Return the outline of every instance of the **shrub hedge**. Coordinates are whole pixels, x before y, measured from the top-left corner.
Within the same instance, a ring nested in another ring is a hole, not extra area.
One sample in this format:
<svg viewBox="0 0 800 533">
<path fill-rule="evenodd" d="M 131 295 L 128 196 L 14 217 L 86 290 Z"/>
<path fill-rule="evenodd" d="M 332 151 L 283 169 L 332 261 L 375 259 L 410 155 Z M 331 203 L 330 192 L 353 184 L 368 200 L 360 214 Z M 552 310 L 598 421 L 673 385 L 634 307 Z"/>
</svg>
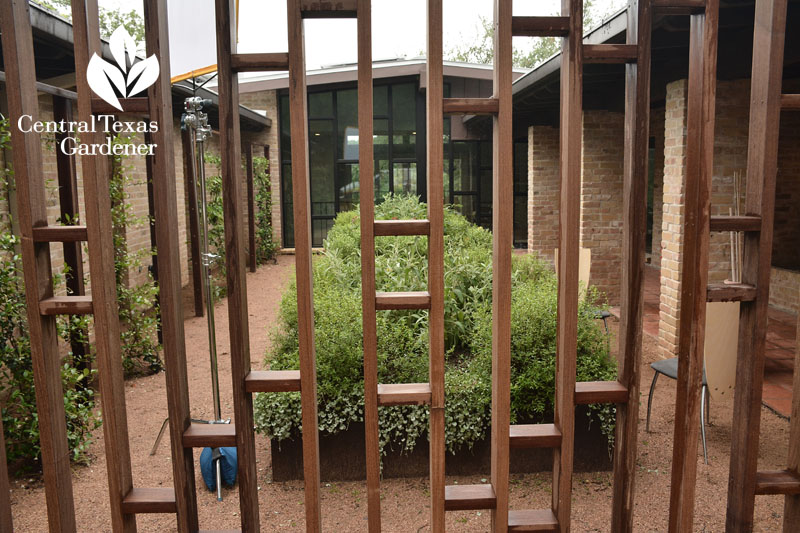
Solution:
<svg viewBox="0 0 800 533">
<path fill-rule="evenodd" d="M 485 438 L 491 419 L 491 232 L 472 224 L 450 207 L 445 210 L 444 228 L 446 360 L 446 448 L 452 453 Z M 358 210 L 339 213 L 325 243 L 325 253 L 314 261 L 315 336 L 318 380 L 319 423 L 321 433 L 333 434 L 346 430 L 350 423 L 364 421 L 360 273 L 360 234 Z M 553 407 L 557 300 L 555 275 L 535 255 L 514 256 L 512 283 L 512 421 L 545 420 Z M 428 344 L 427 311 L 380 311 L 377 316 L 378 370 L 380 383 L 426 382 L 428 378 Z M 425 290 L 427 277 L 427 237 L 409 236 L 376 238 L 376 288 L 384 291 Z M 590 289 L 580 305 L 577 366 L 579 380 L 607 380 L 616 377 L 616 365 L 609 358 L 606 337 L 594 317 L 598 295 Z M 297 436 L 301 430 L 300 393 L 263 393 L 255 398 L 256 429 L 279 441 Z M 380 440 L 383 451 L 389 446 L 408 452 L 427 434 L 428 406 L 402 406 L 380 408 Z M 298 369 L 296 286 L 293 281 L 281 300 L 279 319 L 266 360 L 272 369 Z M 426 206 L 413 196 L 388 196 L 376 208 L 376 219 L 406 219 L 426 217 Z M 613 422 L 613 411 L 596 409 L 608 436 Z"/>
</svg>

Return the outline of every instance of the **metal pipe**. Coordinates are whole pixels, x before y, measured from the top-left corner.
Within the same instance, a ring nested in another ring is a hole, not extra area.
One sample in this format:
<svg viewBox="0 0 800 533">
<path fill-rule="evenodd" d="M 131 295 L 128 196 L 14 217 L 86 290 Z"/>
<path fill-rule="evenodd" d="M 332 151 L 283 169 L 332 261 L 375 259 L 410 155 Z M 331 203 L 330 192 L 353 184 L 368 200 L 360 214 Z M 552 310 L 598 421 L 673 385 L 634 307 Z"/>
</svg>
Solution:
<svg viewBox="0 0 800 533">
<path fill-rule="evenodd" d="M 197 159 L 198 178 L 197 183 L 200 189 L 199 194 L 198 208 L 201 218 L 200 230 L 201 244 L 201 263 L 203 268 L 204 282 L 206 290 L 206 308 L 207 316 L 212 389 L 212 396 L 214 408 L 214 420 L 221 423 L 221 406 L 219 390 L 218 362 L 215 329 L 213 282 L 211 268 L 218 255 L 211 253 L 209 243 L 208 231 L 207 194 L 206 178 L 204 162 L 204 141 L 207 133 L 202 127 L 194 128 Z"/>
</svg>

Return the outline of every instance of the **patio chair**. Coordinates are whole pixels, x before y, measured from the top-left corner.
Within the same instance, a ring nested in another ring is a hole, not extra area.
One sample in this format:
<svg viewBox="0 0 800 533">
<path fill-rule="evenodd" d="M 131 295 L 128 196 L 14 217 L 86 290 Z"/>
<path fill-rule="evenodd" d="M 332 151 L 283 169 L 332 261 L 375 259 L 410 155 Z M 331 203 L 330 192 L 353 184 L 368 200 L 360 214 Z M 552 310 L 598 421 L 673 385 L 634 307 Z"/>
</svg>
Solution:
<svg viewBox="0 0 800 533">
<path fill-rule="evenodd" d="M 656 383 L 660 374 L 662 374 L 672 379 L 677 379 L 678 371 L 678 358 L 676 357 L 657 361 L 651 364 L 654 374 L 649 393 L 647 409 L 646 427 L 646 431 L 649 432 L 651 413 L 651 406 Z M 704 367 L 701 394 L 701 404 L 705 409 L 701 408 L 701 418 L 700 422 L 704 457 L 705 464 L 708 464 L 707 443 L 706 444 L 705 425 L 707 419 L 710 425 L 710 406 L 706 373 Z"/>
<path fill-rule="evenodd" d="M 701 431 L 705 464 L 708 464 L 708 459 L 705 429 L 706 423 L 710 424 L 710 397 L 712 393 L 716 400 L 724 401 L 732 397 L 735 380 L 736 358 L 738 347 L 739 302 L 708 302 L 706 309 L 703 370 L 701 394 Z M 660 374 L 677 380 L 678 358 L 670 358 L 652 363 L 651 367 L 655 372 L 650 389 L 648 401 L 646 429 L 649 433 L 651 406 L 656 383 Z"/>
</svg>

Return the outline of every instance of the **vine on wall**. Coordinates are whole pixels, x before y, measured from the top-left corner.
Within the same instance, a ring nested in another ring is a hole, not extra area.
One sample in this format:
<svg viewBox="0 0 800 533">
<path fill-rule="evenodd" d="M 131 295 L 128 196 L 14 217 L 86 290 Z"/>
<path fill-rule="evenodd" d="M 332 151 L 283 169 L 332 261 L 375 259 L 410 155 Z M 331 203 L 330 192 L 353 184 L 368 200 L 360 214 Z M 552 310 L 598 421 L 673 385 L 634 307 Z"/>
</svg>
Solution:
<svg viewBox="0 0 800 533">
<path fill-rule="evenodd" d="M 13 233 L 10 209 L 5 209 L 0 216 L 0 340 L 0 407 L 8 460 L 14 471 L 38 470 L 41 453 L 33 371 L 22 265 L 22 259 L 19 253 L 20 238 Z M 95 394 L 90 385 L 96 372 L 74 360 L 72 352 L 68 350 L 62 359 L 61 378 L 63 391 L 68 444 L 74 461 L 85 461 L 87 449 L 91 441 L 91 432 L 101 424 L 95 409 Z M 59 336 L 67 347 L 71 338 L 84 342 L 90 316 L 75 317 L 59 317 L 57 324 Z M 11 198 L 15 187 L 13 170 L 6 164 L 0 167 L 0 188 L 5 203 Z M 9 153 L 11 148 L 8 120 L 0 117 L 0 152 Z M 91 351 L 83 357 L 91 362 L 95 354 Z M 59 286 L 62 276 L 54 276 L 54 282 Z"/>
</svg>

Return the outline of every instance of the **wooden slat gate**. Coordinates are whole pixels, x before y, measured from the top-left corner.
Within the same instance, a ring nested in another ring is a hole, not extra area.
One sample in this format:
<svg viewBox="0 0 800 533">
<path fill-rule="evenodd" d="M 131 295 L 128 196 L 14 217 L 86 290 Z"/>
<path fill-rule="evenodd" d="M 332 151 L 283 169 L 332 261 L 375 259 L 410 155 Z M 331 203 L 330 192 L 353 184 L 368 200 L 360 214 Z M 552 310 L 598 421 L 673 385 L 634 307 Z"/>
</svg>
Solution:
<svg viewBox="0 0 800 533">
<path fill-rule="evenodd" d="M 686 209 L 679 376 L 669 530 L 690 531 L 692 526 L 705 301 L 727 299 L 742 300 L 727 530 L 751 531 L 755 494 L 786 494 L 785 531 L 800 521 L 800 373 L 795 374 L 795 396 L 787 471 L 756 472 L 777 149 L 777 126 L 780 108 L 800 109 L 800 96 L 780 94 L 786 0 L 756 0 L 746 216 L 709 217 L 714 125 L 718 0 L 630 0 L 625 45 L 583 45 L 582 0 L 563 0 L 560 17 L 513 17 L 511 0 L 494 0 L 494 90 L 492 98 L 443 99 L 442 0 L 428 0 L 427 121 L 428 214 L 425 220 L 375 221 L 372 180 L 361 183 L 362 304 L 364 335 L 365 414 L 369 531 L 381 531 L 380 492 L 379 406 L 425 404 L 430 408 L 430 457 L 431 531 L 444 532 L 446 510 L 491 509 L 493 531 L 570 531 L 575 405 L 593 403 L 616 403 L 617 421 L 611 531 L 632 531 L 641 352 L 649 110 L 651 9 L 691 14 Z M 359 165 L 363 176 L 373 175 L 371 0 L 288 0 L 288 53 L 239 54 L 236 50 L 235 0 L 216 0 L 220 124 L 228 296 L 235 425 L 195 425 L 190 423 L 177 236 L 177 212 L 171 128 L 162 127 L 151 135 L 158 148 L 149 163 L 151 169 L 173 469 L 174 489 L 133 488 L 128 442 L 115 295 L 107 158 L 83 157 L 87 226 L 48 226 L 39 135 L 12 129 L 26 288 L 50 531 L 76 531 L 55 329 L 55 315 L 91 313 L 94 318 L 113 531 L 136 531 L 136 513 L 175 512 L 180 532 L 199 531 L 191 447 L 237 446 L 242 532 L 260 531 L 252 411 L 252 393 L 301 391 L 306 530 L 321 532 L 310 212 L 308 131 L 303 18 L 358 18 Z M 510 425 L 512 194 L 512 36 L 562 36 L 559 242 L 556 390 L 554 424 Z M 455 114 L 487 114 L 493 116 L 493 322 L 491 484 L 445 487 L 443 117 Z M 238 99 L 238 72 L 289 70 L 300 371 L 250 371 Z M 623 258 L 619 381 L 576 383 L 576 366 L 583 64 L 591 62 L 625 63 Z M 429 383 L 378 384 L 376 311 L 395 309 L 429 309 Z M 23 114 L 38 115 L 32 39 L 27 0 L 0 2 L 0 22 L 12 121 Z M 375 287 L 375 237 L 427 235 L 429 256 L 428 291 L 381 293 Z M 552 507 L 538 510 L 509 510 L 509 448 L 550 448 L 554 451 Z M 80 121 L 110 108 L 90 94 L 85 72 L 92 53 L 101 53 L 96 0 L 72 0 Z M 53 296 L 49 243 L 88 241 L 93 296 Z M 707 286 L 708 231 L 745 230 L 745 266 L 740 286 Z M 172 115 L 168 68 L 164 68 L 145 98 L 122 99 L 125 109 L 171 125 Z M 169 64 L 165 3 L 145 0 L 147 53 Z M 4 455 L 0 452 L 0 533 L 11 531 Z M 82 142 L 101 142 L 103 133 L 82 135 Z"/>
</svg>

